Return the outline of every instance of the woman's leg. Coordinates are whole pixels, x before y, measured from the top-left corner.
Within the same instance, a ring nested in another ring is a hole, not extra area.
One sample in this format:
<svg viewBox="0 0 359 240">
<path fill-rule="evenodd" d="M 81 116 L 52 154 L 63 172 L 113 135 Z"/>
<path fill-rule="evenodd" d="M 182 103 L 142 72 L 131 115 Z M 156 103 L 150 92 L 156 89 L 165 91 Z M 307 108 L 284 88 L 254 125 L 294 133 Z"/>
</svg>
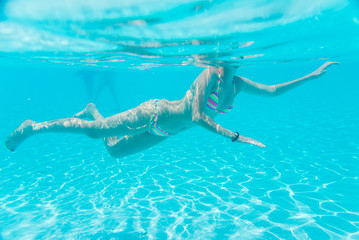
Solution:
<svg viewBox="0 0 359 240">
<path fill-rule="evenodd" d="M 112 117 L 97 119 L 99 120 L 89 121 L 77 118 L 67 118 L 39 123 L 29 120 L 24 122 L 11 134 L 6 139 L 5 144 L 7 148 L 13 151 L 26 139 L 31 136 L 42 133 L 56 132 L 84 134 L 92 138 L 100 138 L 104 137 L 139 134 L 147 131 L 147 127 L 135 129 L 138 127 L 148 124 L 155 110 L 155 105 L 153 101 L 148 101 L 135 108 L 122 113 L 111 116 Z"/>
<path fill-rule="evenodd" d="M 117 158 L 126 156 L 137 153 L 141 151 L 151 147 L 167 139 L 167 137 L 156 136 L 146 132 L 138 134 L 132 135 L 127 135 L 121 138 L 116 137 L 118 136 L 104 138 L 105 147 L 108 151 L 112 157 Z M 89 103 L 84 110 L 74 115 L 74 117 L 83 118 L 87 118 L 93 120 L 100 120 L 104 118 L 99 112 L 94 104 Z"/>
<path fill-rule="evenodd" d="M 134 135 L 127 135 L 121 138 L 115 137 L 109 137 L 104 139 L 105 146 L 108 151 L 112 157 L 117 158 L 123 157 L 137 153 L 154 146 L 167 139 L 169 137 L 165 137 L 157 136 L 153 135 L 148 132 L 143 133 Z"/>
</svg>

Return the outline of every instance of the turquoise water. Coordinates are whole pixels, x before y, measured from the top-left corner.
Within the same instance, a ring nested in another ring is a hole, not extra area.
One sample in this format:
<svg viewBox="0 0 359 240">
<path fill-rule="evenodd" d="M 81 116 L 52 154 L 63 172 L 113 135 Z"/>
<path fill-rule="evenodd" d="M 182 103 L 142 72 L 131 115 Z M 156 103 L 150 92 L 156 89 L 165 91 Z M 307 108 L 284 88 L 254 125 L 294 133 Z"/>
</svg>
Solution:
<svg viewBox="0 0 359 240">
<path fill-rule="evenodd" d="M 94 101 L 102 114 L 108 116 L 134 107 L 144 101 L 154 98 L 180 99 L 203 68 L 220 60 L 239 67 L 237 74 L 261 83 L 274 84 L 296 79 L 313 71 L 327 60 L 339 61 L 341 65 L 330 68 L 325 75 L 279 97 L 266 98 L 240 93 L 235 102 L 233 111 L 216 119 L 222 126 L 263 142 L 267 147 L 263 149 L 248 145 L 234 144 L 201 128 L 194 128 L 179 134 L 148 150 L 120 159 L 111 158 L 100 141 L 77 135 L 57 134 L 37 135 L 26 141 L 14 153 L 0 147 L 0 239 L 359 239 L 359 102 L 358 87 L 359 11 L 356 1 L 328 0 L 296 1 L 179 1 L 175 2 L 137 1 L 126 3 L 91 1 L 65 1 L 51 4 L 44 0 L 12 0 L 1 3 L 0 42 L 1 79 L 0 84 L 0 136 L 3 140 L 24 120 L 44 121 L 71 116 L 82 109 L 89 101 Z M 93 73 L 93 83 L 83 79 L 83 71 Z"/>
</svg>

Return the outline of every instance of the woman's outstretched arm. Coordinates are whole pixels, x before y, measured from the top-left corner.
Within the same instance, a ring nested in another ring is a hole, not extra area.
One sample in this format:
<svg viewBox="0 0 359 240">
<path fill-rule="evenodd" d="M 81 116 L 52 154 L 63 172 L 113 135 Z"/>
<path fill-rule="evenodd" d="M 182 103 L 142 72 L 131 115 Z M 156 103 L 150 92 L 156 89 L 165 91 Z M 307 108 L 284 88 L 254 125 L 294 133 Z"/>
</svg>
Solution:
<svg viewBox="0 0 359 240">
<path fill-rule="evenodd" d="M 267 85 L 254 82 L 244 77 L 234 76 L 235 81 L 238 88 L 247 93 L 263 96 L 272 97 L 280 95 L 288 91 L 301 85 L 309 80 L 314 79 L 319 77 L 325 73 L 328 67 L 334 64 L 340 64 L 336 62 L 327 62 L 323 64 L 323 65 L 313 72 L 305 76 L 295 80 L 280 84 L 272 85 Z"/>
<path fill-rule="evenodd" d="M 236 135 L 236 133 L 225 128 L 216 122 L 203 111 L 207 103 L 208 95 L 209 95 L 213 85 L 217 80 L 214 76 L 212 68 L 209 68 L 201 73 L 197 88 L 194 96 L 192 108 L 192 121 L 208 130 L 226 137 L 233 140 Z M 263 144 L 251 138 L 238 135 L 237 141 L 248 143 L 262 147 L 266 147 Z"/>
</svg>

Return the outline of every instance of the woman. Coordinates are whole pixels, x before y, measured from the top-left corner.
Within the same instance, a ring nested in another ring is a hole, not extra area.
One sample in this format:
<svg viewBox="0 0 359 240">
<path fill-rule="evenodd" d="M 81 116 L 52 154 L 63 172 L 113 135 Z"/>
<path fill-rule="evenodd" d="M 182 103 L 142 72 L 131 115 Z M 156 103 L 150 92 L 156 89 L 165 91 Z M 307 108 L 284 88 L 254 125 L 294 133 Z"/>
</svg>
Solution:
<svg viewBox="0 0 359 240">
<path fill-rule="evenodd" d="M 99 113 L 94 104 L 88 104 L 84 110 L 74 115 L 75 117 L 39 123 L 30 120 L 24 121 L 6 140 L 4 145 L 13 152 L 19 144 L 32 135 L 50 132 L 60 132 L 84 134 L 92 138 L 104 138 L 105 145 L 111 156 L 117 158 L 136 153 L 153 146 L 184 130 L 198 125 L 223 136 L 234 142 L 249 143 L 261 147 L 265 147 L 263 144 L 251 138 L 242 136 L 221 126 L 213 120 L 219 113 L 227 113 L 233 109 L 232 105 L 236 96 L 240 91 L 263 96 L 277 96 L 323 74 L 329 66 L 338 63 L 332 62 L 327 62 L 313 72 L 303 77 L 289 82 L 270 86 L 253 82 L 246 78 L 234 75 L 236 69 L 228 66 L 222 67 L 209 67 L 201 73 L 181 100 L 173 101 L 155 99 L 145 102 L 133 109 L 105 118 Z M 92 121 L 83 120 L 87 118 Z"/>
</svg>

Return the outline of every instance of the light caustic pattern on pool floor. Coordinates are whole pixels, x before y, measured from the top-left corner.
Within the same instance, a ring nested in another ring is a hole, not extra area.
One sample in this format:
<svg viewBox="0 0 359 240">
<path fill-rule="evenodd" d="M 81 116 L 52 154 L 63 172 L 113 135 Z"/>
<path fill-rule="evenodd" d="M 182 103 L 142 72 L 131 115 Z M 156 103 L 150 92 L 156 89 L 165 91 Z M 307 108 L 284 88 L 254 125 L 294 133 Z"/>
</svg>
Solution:
<svg viewBox="0 0 359 240">
<path fill-rule="evenodd" d="M 253 136 L 262 136 L 262 141 L 269 144 L 266 149 L 231 143 L 200 129 L 193 129 L 167 140 L 163 144 L 139 154 L 117 160 L 109 157 L 100 141 L 89 140 L 85 137 L 52 134 L 37 136 L 23 145 L 19 151 L 7 156 L 1 163 L 0 232 L 3 239 L 185 239 L 359 239 L 359 213 L 358 146 L 346 140 L 353 138 L 354 120 L 348 121 L 340 133 L 329 126 L 325 134 L 318 136 L 314 126 L 324 126 L 320 122 L 315 125 L 311 119 L 299 119 L 295 128 L 302 127 L 303 133 L 290 138 L 291 124 L 279 115 L 275 124 L 268 120 L 263 122 L 269 135 L 265 136 L 246 120 L 257 116 L 252 115 L 242 120 Z M 331 138 L 335 133 L 338 138 Z"/>
<path fill-rule="evenodd" d="M 3 192 L 9 192 L 0 198 L 1 212 L 1 234 L 4 239 L 27 238 L 85 238 L 90 237 L 107 239 L 111 238 L 130 239 L 142 237 L 146 239 L 182 238 L 195 239 L 221 239 L 225 238 L 242 239 L 305 239 L 310 238 L 321 239 L 338 238 L 348 236 L 358 238 L 357 232 L 359 227 L 357 177 L 350 175 L 350 169 L 343 168 L 334 158 L 323 163 L 316 162 L 316 156 L 305 156 L 306 152 L 298 153 L 296 160 L 283 157 L 293 150 L 272 150 L 271 154 L 277 154 L 279 161 L 273 162 L 264 159 L 265 153 L 251 153 L 232 155 L 236 148 L 232 146 L 225 151 L 200 149 L 200 142 L 186 144 L 185 137 L 167 143 L 172 145 L 177 141 L 172 153 L 162 153 L 170 145 L 159 146 L 150 157 L 143 155 L 132 158 L 113 160 L 107 157 L 99 143 L 96 147 L 93 159 L 85 157 L 92 154 L 83 148 L 81 154 L 64 158 L 59 151 L 36 160 L 25 159 L 20 163 L 10 162 L 10 157 L 3 162 L 1 186 Z M 37 155 L 46 154 L 47 150 L 38 150 Z M 213 147 L 216 142 L 207 141 L 207 145 Z M 352 205 L 347 198 L 352 195 Z M 70 145 L 62 151 L 69 151 Z"/>
</svg>

